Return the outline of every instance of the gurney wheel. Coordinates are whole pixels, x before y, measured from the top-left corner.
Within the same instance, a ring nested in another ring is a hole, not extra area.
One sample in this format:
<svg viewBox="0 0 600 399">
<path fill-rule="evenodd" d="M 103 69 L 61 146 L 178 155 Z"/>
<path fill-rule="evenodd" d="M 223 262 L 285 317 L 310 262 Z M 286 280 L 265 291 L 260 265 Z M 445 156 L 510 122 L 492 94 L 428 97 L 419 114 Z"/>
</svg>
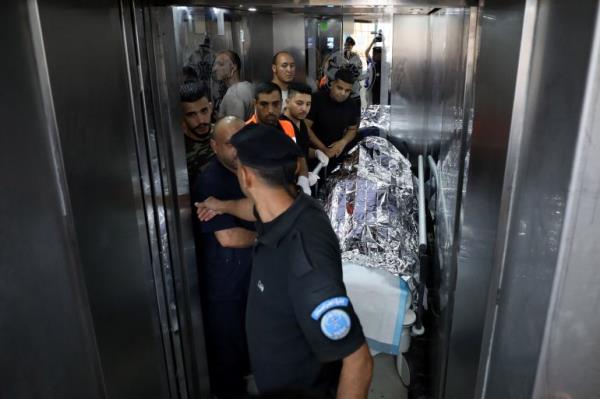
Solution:
<svg viewBox="0 0 600 399">
<path fill-rule="evenodd" d="M 409 365 L 404 356 L 401 354 L 396 357 L 396 366 L 398 374 L 403 385 L 408 388 L 410 385 L 411 380 L 410 369 Z"/>
</svg>

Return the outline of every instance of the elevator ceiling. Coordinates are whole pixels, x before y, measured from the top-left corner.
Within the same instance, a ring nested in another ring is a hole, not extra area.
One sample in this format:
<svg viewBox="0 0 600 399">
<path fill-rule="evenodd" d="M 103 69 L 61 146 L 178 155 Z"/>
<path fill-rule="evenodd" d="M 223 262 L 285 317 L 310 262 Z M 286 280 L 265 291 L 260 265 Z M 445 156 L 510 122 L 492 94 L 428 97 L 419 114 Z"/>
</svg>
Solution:
<svg viewBox="0 0 600 399">
<path fill-rule="evenodd" d="M 314 0 L 275 1 L 263 0 L 234 2 L 222 0 L 194 0 L 164 3 L 164 5 L 187 6 L 211 6 L 246 11 L 254 10 L 258 12 L 275 14 L 280 13 L 301 13 L 307 15 L 329 16 L 336 15 L 363 15 L 404 14 L 425 15 L 436 12 L 440 7 L 465 7 L 473 5 L 474 1 L 466 0 L 392 1 L 378 0 L 374 1 L 364 0 L 334 0 L 328 1 Z"/>
</svg>

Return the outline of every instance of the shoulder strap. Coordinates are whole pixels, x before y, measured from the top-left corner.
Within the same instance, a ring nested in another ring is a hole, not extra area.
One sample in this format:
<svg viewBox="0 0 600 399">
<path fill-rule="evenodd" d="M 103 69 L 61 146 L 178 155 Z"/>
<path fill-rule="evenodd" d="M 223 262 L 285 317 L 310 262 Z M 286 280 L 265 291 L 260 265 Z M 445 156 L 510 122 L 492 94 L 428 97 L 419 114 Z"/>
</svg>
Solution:
<svg viewBox="0 0 600 399">
<path fill-rule="evenodd" d="M 289 121 L 280 119 L 279 123 L 283 130 L 285 134 L 289 137 L 295 142 L 296 142 L 296 138 L 295 131 L 293 124 Z"/>
</svg>

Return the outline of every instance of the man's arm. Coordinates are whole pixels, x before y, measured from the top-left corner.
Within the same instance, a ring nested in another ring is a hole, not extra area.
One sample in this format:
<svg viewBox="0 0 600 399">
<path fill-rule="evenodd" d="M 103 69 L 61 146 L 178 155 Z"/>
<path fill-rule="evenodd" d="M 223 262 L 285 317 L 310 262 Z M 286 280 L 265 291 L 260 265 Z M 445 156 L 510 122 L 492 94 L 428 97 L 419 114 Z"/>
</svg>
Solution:
<svg viewBox="0 0 600 399">
<path fill-rule="evenodd" d="M 304 157 L 300 157 L 298 158 L 299 164 L 299 171 L 298 175 L 301 176 L 308 176 L 308 172 L 309 172 L 306 158 Z M 310 154 L 310 149 L 309 152 Z"/>
<path fill-rule="evenodd" d="M 367 399 L 369 388 L 371 382 L 373 370 L 373 360 L 366 343 L 354 352 L 343 359 L 342 369 L 340 375 L 339 383 L 336 397 L 339 399 Z"/>
<path fill-rule="evenodd" d="M 247 198 L 236 200 L 231 200 L 225 201 L 219 200 L 213 197 L 209 197 L 204 201 L 200 203 L 195 203 L 197 210 L 197 216 L 200 221 L 207 221 L 211 219 L 215 216 L 223 213 L 232 215 L 241 219 L 252 222 L 256 221 L 254 213 L 254 204 L 251 199 Z"/>
<path fill-rule="evenodd" d="M 246 248 L 250 247 L 254 243 L 256 236 L 256 232 L 252 231 L 239 227 L 234 227 L 236 228 L 231 228 L 217 231 L 214 233 L 216 238 L 220 245 L 226 248 Z"/>
<path fill-rule="evenodd" d="M 318 138 L 312 129 L 313 123 L 313 121 L 308 119 L 304 119 L 305 123 L 307 127 L 308 135 L 311 142 L 316 148 L 320 150 L 324 153 L 329 157 L 331 158 L 333 155 L 333 151 L 332 153 L 331 149 L 324 145 L 322 141 Z"/>
<path fill-rule="evenodd" d="M 343 151 L 347 145 L 353 141 L 357 134 L 357 127 L 358 126 L 354 125 L 347 128 L 343 138 L 335 142 L 330 145 L 330 149 L 336 157 L 340 155 Z"/>
</svg>

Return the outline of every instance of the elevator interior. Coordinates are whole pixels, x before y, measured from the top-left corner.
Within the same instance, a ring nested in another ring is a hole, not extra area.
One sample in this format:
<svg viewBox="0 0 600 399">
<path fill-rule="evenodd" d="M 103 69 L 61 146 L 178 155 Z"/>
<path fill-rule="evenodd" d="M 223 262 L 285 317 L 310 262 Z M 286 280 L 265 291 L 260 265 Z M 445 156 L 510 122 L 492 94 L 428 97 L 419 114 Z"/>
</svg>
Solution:
<svg viewBox="0 0 600 399">
<path fill-rule="evenodd" d="M 177 121 L 178 109 L 176 87 L 191 76 L 212 85 L 214 99 L 223 94 L 210 76 L 211 55 L 220 50 L 231 49 L 240 55 L 243 72 L 241 78 L 255 83 L 271 80 L 271 56 L 278 51 L 290 51 L 296 62 L 296 79 L 315 87 L 323 74 L 323 66 L 328 56 L 340 50 L 346 37 L 351 36 L 357 41 L 354 51 L 362 55 L 377 32 L 381 32 L 384 40 L 374 46 L 381 52 L 381 81 L 378 86 L 380 103 L 390 106 L 390 129 L 380 133 L 394 143 L 413 163 L 416 177 L 418 155 L 422 155 L 435 170 L 437 195 L 430 194 L 430 209 L 435 215 L 435 224 L 430 241 L 431 272 L 430 279 L 431 304 L 439 314 L 447 310 L 448 276 L 443 273 L 449 269 L 454 227 L 466 128 L 469 116 L 464 110 L 471 109 L 471 87 L 475 47 L 476 7 L 424 7 L 365 5 L 332 6 L 292 5 L 286 2 L 270 2 L 252 7 L 214 2 L 197 2 L 193 5 L 182 5 L 154 10 L 152 15 L 160 41 L 156 42 L 170 92 L 163 94 L 173 113 L 170 119 Z M 438 354 L 427 348 L 418 368 L 423 369 L 428 357 L 443 356 L 441 349 Z M 371 104 L 372 92 L 363 93 L 363 108 Z M 180 131 L 174 127 L 170 133 L 175 146 L 179 141 Z M 436 339 L 431 335 L 427 335 L 426 348 Z M 436 243 L 443 243 L 443 248 L 434 248 Z M 429 393 L 433 394 L 433 385 L 429 383 Z M 418 369 L 414 375 L 426 372 Z"/>
<path fill-rule="evenodd" d="M 382 31 L 379 103 L 391 106 L 390 140 L 414 162 L 419 154 L 428 159 L 431 260 L 429 268 L 428 339 L 425 352 L 426 394 L 436 398 L 503 398 L 594 397 L 598 392 L 598 283 L 595 260 L 598 256 L 598 192 L 599 73 L 598 2 L 582 0 L 575 6 L 559 0 L 413 1 L 260 1 L 237 4 L 223 1 L 164 2 L 98 1 L 92 5 L 69 1 L 11 1 L 4 3 L 0 38 L 7 55 L 0 65 L 3 130 L 0 140 L 1 207 L 0 334 L 2 352 L 0 397 L 173 398 L 207 397 L 208 387 L 189 194 L 177 90 L 190 56 L 208 37 L 212 51 L 230 47 L 241 55 L 246 81 L 269 80 L 274 51 L 288 49 L 297 59 L 297 79 L 318 80 L 322 59 L 340 47 L 346 35 L 353 35 L 362 47 L 373 31 Z"/>
</svg>

